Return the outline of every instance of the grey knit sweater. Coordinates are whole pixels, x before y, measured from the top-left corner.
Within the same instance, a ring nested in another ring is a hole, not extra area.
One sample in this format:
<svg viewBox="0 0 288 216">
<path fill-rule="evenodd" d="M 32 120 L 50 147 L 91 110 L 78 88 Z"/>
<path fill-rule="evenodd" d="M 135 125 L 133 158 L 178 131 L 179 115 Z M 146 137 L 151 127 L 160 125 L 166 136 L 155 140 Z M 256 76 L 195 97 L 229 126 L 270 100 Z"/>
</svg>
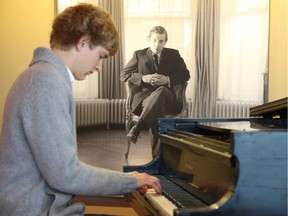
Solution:
<svg viewBox="0 0 288 216">
<path fill-rule="evenodd" d="M 13 85 L 9 93 L 5 106 L 2 130 L 0 140 L 0 215 L 19 215 L 23 216 L 46 215 L 76 215 L 82 212 L 82 207 L 68 206 L 73 194 L 84 195 L 99 195 L 122 194 L 136 189 L 136 180 L 133 175 L 90 166 L 78 160 L 77 152 L 75 114 L 71 85 L 66 67 L 58 55 L 46 48 L 37 48 L 28 69 L 22 73 Z"/>
</svg>

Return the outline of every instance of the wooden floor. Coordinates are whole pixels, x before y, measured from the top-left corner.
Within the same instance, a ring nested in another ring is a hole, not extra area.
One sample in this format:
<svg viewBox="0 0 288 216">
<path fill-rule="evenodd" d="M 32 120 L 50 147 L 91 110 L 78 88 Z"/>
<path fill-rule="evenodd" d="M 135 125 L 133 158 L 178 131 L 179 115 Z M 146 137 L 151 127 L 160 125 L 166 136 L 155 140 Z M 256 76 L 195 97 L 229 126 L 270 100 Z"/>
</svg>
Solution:
<svg viewBox="0 0 288 216">
<path fill-rule="evenodd" d="M 83 130 L 85 129 L 78 130 L 77 135 L 78 149 L 78 153 L 80 160 L 86 163 L 94 166 L 106 168 L 119 171 L 122 171 L 123 165 L 139 165 L 147 163 L 151 161 L 152 159 L 150 142 L 149 141 L 149 131 L 142 131 L 138 140 L 137 144 L 131 144 L 130 152 L 129 156 L 127 160 L 125 158 L 125 153 L 127 149 L 127 143 L 126 134 L 125 130 L 121 129 L 113 129 L 108 130 L 104 129 L 91 128 Z"/>
</svg>

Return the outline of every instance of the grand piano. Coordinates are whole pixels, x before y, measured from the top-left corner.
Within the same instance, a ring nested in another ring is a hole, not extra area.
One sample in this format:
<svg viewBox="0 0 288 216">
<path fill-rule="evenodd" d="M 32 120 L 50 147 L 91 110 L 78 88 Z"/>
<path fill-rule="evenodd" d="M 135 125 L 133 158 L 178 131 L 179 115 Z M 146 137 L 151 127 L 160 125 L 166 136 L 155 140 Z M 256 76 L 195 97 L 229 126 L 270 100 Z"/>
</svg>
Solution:
<svg viewBox="0 0 288 216">
<path fill-rule="evenodd" d="M 133 171 L 144 172 L 157 176 L 161 181 L 163 194 L 159 195 L 152 190 L 144 194 L 134 192 L 125 196 L 136 212 L 141 216 L 197 216 L 218 216 L 222 215 L 233 216 L 282 216 L 287 215 L 287 98 L 279 100 L 249 109 L 251 118 L 231 119 L 173 119 L 165 118 L 159 120 L 159 129 L 161 145 L 161 155 L 147 164 L 138 166 L 123 166 L 124 171 L 129 172 Z"/>
</svg>

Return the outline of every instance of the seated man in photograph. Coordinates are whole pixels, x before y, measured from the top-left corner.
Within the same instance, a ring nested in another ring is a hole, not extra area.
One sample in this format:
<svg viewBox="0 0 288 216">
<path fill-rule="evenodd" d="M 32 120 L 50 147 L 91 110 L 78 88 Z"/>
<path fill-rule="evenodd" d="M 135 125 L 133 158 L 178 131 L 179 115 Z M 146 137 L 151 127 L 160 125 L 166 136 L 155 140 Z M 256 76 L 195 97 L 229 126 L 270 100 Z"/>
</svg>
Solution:
<svg viewBox="0 0 288 216">
<path fill-rule="evenodd" d="M 135 93 L 132 99 L 131 108 L 133 113 L 139 116 L 138 122 L 131 129 L 127 136 L 127 137 L 132 143 L 136 143 L 138 139 L 141 130 L 148 127 L 150 130 L 152 153 L 153 158 L 159 155 L 160 151 L 158 129 L 158 118 L 164 117 L 167 114 L 175 114 L 181 110 L 178 106 L 177 99 L 173 87 L 179 84 L 182 84 L 189 80 L 190 76 L 189 72 L 184 61 L 180 55 L 178 50 L 168 48 L 164 48 L 168 39 L 167 31 L 161 26 L 155 26 L 150 31 L 148 38 L 150 45 L 150 47 L 141 50 L 135 51 L 131 60 L 127 64 L 121 72 L 120 79 L 121 81 L 130 83 Z"/>
</svg>

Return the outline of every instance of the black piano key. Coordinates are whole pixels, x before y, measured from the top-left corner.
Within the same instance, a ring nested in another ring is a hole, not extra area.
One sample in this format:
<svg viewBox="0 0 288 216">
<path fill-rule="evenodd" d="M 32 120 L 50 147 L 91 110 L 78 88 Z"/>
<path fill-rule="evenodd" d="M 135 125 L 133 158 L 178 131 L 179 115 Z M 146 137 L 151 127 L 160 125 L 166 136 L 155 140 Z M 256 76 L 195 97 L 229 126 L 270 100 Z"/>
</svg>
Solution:
<svg viewBox="0 0 288 216">
<path fill-rule="evenodd" d="M 192 194 L 188 193 L 188 192 L 177 185 L 165 177 L 163 176 L 156 176 L 160 179 L 163 193 L 164 196 L 173 203 L 179 208 L 187 208 L 196 207 L 207 206 L 206 204 Z"/>
</svg>

